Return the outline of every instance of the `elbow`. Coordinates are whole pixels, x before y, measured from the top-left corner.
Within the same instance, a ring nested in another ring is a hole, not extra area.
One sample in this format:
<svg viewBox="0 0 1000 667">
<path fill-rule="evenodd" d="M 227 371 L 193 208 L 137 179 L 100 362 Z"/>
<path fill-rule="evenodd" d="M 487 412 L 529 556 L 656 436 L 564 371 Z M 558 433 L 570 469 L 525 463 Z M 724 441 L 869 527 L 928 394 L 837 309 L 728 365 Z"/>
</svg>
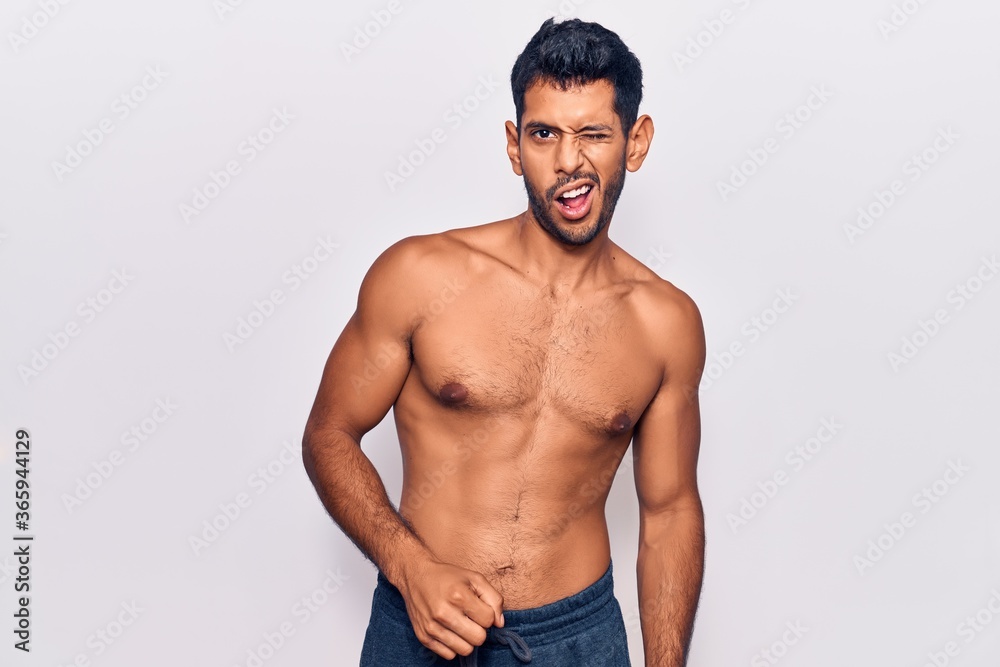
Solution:
<svg viewBox="0 0 1000 667">
<path fill-rule="evenodd" d="M 316 462 L 316 451 L 318 447 L 318 440 L 316 430 L 311 419 L 307 424 L 304 431 L 301 442 L 301 456 L 303 466 L 309 478 L 315 482 Z"/>
<path fill-rule="evenodd" d="M 337 460 L 336 450 L 353 439 L 347 432 L 340 428 L 321 427 L 311 419 L 305 427 L 302 439 L 301 453 L 303 466 L 311 480 L 315 483 L 319 466 L 323 463 Z"/>
<path fill-rule="evenodd" d="M 302 440 L 301 455 L 302 464 L 309 479 L 315 483 L 315 464 L 314 453 L 312 449 L 312 439 L 307 435 L 303 436 Z"/>
<path fill-rule="evenodd" d="M 682 503 L 673 503 L 652 509 L 648 508 L 640 512 L 640 545 L 655 548 L 674 543 L 680 538 L 704 541 L 704 511 L 700 502 L 693 501 Z"/>
<path fill-rule="evenodd" d="M 693 487 L 689 489 L 678 490 L 670 493 L 662 493 L 653 495 L 639 494 L 640 515 L 643 519 L 657 521 L 664 520 L 668 521 L 674 518 L 679 517 L 684 519 L 695 518 L 703 519 L 704 514 L 702 502 L 697 488 Z"/>
</svg>

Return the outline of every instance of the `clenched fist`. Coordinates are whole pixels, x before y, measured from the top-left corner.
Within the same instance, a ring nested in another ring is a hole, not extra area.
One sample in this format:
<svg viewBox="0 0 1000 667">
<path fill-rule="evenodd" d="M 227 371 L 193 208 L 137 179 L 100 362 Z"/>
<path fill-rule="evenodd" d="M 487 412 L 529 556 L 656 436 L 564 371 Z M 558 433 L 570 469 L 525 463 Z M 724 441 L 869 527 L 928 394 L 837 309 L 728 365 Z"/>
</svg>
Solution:
<svg viewBox="0 0 1000 667">
<path fill-rule="evenodd" d="M 399 589 L 405 601 L 408 614 L 417 637 L 423 645 L 445 659 L 453 659 L 457 654 L 465 656 L 471 654 L 475 646 L 482 645 L 487 636 L 486 629 L 492 626 L 503 627 L 502 596 L 480 573 L 441 562 L 425 561 L 408 568 Z"/>
</svg>

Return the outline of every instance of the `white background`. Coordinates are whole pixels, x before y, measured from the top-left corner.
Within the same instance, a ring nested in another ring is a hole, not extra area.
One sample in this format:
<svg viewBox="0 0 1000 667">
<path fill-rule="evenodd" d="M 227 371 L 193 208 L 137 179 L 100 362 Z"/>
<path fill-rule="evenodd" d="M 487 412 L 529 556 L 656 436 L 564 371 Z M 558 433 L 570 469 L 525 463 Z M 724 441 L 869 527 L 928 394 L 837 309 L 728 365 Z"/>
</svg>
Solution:
<svg viewBox="0 0 1000 667">
<path fill-rule="evenodd" d="M 1000 494 L 997 483 L 999 282 L 986 262 L 1000 251 L 997 217 L 999 5 L 981 0 L 908 2 L 893 26 L 893 1 L 586 2 L 477 4 L 402 0 L 392 15 L 384 2 L 333 4 L 247 0 L 229 12 L 207 0 L 149 4 L 112 0 L 74 1 L 43 14 L 38 0 L 14 0 L 1 11 L 0 265 L 2 329 L 0 465 L 3 664 L 177 665 L 240 666 L 285 622 L 292 633 L 264 665 L 356 665 L 376 572 L 325 514 L 299 463 L 299 441 L 327 353 L 353 310 L 360 280 L 378 253 L 404 236 L 488 222 L 523 211 L 525 195 L 505 156 L 503 122 L 514 115 L 507 79 L 514 59 L 545 17 L 562 13 L 598 21 L 619 33 L 643 62 L 646 95 L 641 109 L 657 123 L 650 159 L 628 180 L 611 229 L 612 239 L 694 297 L 705 317 L 711 376 L 702 391 L 704 429 L 700 473 L 708 536 L 707 570 L 690 665 L 765 665 L 764 648 L 783 665 L 925 665 L 993 666 L 1000 652 L 1000 621 L 986 606 L 1000 586 Z M 14 440 L 18 427 L 32 432 L 32 653 L 12 649 Z M 635 585 L 637 508 L 630 470 L 623 469 L 608 503 L 616 581 L 635 665 L 643 665 Z M 393 424 L 387 419 L 363 441 L 395 501 L 402 477 Z M 392 190 L 385 178 L 438 127 L 447 138 Z M 815 435 L 825 417 L 843 426 L 799 470 L 785 456 Z M 275 289 L 283 301 L 237 346 L 224 339 Z M 181 213 L 231 159 L 241 170 L 194 216 Z M 285 273 L 312 256 L 320 238 L 338 246 L 297 289 Z M 252 502 L 212 540 L 195 549 L 196 538 L 242 493 Z M 252 160 L 240 144 L 268 127 L 275 109 L 294 116 Z M 133 601 L 142 612 L 110 645 L 97 639 Z M 866 229 L 849 230 L 862 206 L 876 212 L 896 179 L 901 192 Z M 354 53 L 345 51 L 374 13 L 392 19 Z M 944 477 L 950 461 L 968 471 L 938 485 L 933 505 L 917 495 Z M 760 167 L 746 162 L 771 137 L 779 146 Z M 131 452 L 121 434 L 144 425 L 151 434 Z M 725 198 L 718 189 L 737 169 L 752 174 Z M 162 424 L 150 420 L 159 399 L 178 406 Z M 782 645 L 787 622 L 809 629 L 791 645 Z M 784 313 L 769 312 L 780 289 L 794 296 Z M 104 118 L 113 128 L 95 147 L 86 145 Z M 53 166 L 84 143 L 70 172 Z M 445 117 L 456 103 L 469 110 L 459 124 Z M 792 135 L 779 124 L 790 112 L 801 119 Z M 263 484 L 254 472 L 269 465 L 279 473 Z M 306 618 L 301 598 L 322 600 Z M 910 161 L 927 151 L 926 172 Z M 961 624 L 980 613 L 980 631 Z M 764 483 L 784 471 L 784 486 Z M 122 94 L 136 106 L 123 116 Z M 86 299 L 105 301 L 91 314 Z M 740 342 L 741 356 L 722 354 Z"/>
</svg>

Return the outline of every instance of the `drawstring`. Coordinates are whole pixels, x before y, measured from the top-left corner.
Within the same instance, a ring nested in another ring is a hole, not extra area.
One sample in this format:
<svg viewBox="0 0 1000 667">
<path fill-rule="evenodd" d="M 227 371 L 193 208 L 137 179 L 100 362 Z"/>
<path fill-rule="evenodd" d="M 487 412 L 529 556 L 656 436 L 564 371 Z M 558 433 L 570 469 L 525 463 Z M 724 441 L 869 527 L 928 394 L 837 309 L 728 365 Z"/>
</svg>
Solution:
<svg viewBox="0 0 1000 667">
<path fill-rule="evenodd" d="M 523 663 L 529 663 L 531 660 L 531 653 L 530 649 L 526 643 L 516 632 L 502 628 L 493 628 L 493 636 L 496 641 L 510 647 L 515 656 Z"/>
<path fill-rule="evenodd" d="M 491 627 L 488 632 L 490 637 L 499 643 L 508 646 L 521 663 L 531 663 L 531 650 L 523 639 L 515 631 L 504 628 Z M 479 647 L 474 647 L 473 652 L 468 656 L 460 656 L 459 667 L 477 667 L 478 661 L 477 656 Z"/>
</svg>

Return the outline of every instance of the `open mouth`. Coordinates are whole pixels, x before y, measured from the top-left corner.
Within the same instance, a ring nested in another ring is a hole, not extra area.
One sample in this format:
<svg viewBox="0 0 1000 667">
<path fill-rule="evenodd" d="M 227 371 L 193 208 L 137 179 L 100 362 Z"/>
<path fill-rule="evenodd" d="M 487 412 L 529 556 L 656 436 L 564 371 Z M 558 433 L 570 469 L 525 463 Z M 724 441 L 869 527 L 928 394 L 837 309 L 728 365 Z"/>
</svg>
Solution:
<svg viewBox="0 0 1000 667">
<path fill-rule="evenodd" d="M 586 216 L 590 211 L 595 185 L 587 183 L 562 193 L 555 200 L 562 215 L 566 218 L 572 220 L 578 220 Z"/>
</svg>

